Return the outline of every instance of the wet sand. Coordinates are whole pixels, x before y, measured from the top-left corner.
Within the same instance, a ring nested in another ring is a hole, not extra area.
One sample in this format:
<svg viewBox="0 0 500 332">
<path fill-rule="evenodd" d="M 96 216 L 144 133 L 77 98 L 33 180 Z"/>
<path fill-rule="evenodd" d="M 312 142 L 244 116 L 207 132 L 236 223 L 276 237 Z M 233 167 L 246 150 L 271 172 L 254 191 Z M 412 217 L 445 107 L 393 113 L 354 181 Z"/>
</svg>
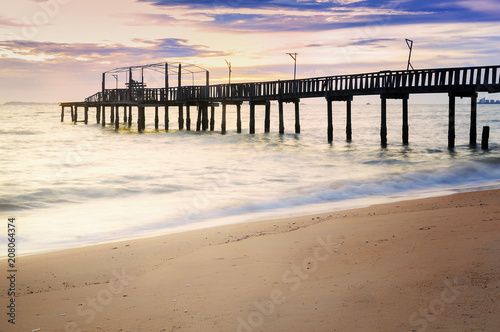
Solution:
<svg viewBox="0 0 500 332">
<path fill-rule="evenodd" d="M 7 324 L 8 315 L 2 314 L 1 331 L 150 331 L 484 331 L 500 331 L 500 190 L 489 190 L 387 204 L 345 211 L 233 225 L 28 256 L 19 258 L 16 278 L 16 325 Z M 0 302 L 4 312 L 8 311 L 8 278 L 2 280 Z"/>
</svg>

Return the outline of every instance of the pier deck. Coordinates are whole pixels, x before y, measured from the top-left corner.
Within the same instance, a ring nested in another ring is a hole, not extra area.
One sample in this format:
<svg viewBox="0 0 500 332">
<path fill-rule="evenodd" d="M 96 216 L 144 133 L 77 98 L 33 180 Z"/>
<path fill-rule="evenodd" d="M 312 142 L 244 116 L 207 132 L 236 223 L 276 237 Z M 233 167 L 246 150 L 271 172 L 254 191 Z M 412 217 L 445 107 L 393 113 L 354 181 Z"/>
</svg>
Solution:
<svg viewBox="0 0 500 332">
<path fill-rule="evenodd" d="M 131 83 L 124 89 L 105 89 L 106 73 L 103 73 L 102 87 L 100 91 L 81 102 L 72 102 L 60 103 L 62 108 L 61 121 L 64 121 L 64 111 L 67 107 L 71 108 L 72 122 L 78 122 L 78 108 L 85 108 L 85 118 L 82 122 L 88 123 L 88 108 L 96 108 L 96 121 L 105 125 L 105 109 L 110 108 L 110 122 L 119 128 L 119 108 L 124 107 L 124 122 L 132 125 L 132 107 L 138 108 L 138 128 L 140 132 L 145 128 L 144 107 L 155 107 L 155 128 L 159 126 L 158 107 L 165 108 L 165 129 L 169 130 L 169 107 L 179 107 L 179 129 L 183 129 L 186 118 L 186 129 L 190 130 L 191 117 L 190 107 L 198 107 L 197 130 L 214 130 L 214 117 L 215 107 L 222 105 L 222 117 L 221 132 L 226 133 L 226 104 L 237 105 L 237 129 L 241 133 L 241 104 L 248 101 L 250 105 L 250 114 L 249 133 L 255 133 L 255 105 L 266 105 L 265 131 L 269 133 L 270 101 L 279 101 L 279 132 L 284 134 L 283 117 L 283 103 L 295 103 L 295 132 L 300 134 L 300 115 L 299 104 L 301 99 L 323 97 L 327 100 L 327 131 L 328 143 L 333 141 L 332 101 L 347 101 L 347 113 L 346 139 L 351 141 L 351 102 L 355 96 L 380 95 L 381 101 L 381 145 L 387 145 L 386 99 L 401 99 L 403 104 L 403 144 L 408 144 L 408 99 L 411 94 L 449 94 L 449 114 L 448 147 L 452 149 L 455 145 L 455 97 L 471 97 L 471 113 L 470 146 L 476 146 L 477 92 L 500 93 L 500 66 L 463 67 L 399 71 L 383 71 L 371 73 L 308 78 L 278 81 L 209 85 L 209 72 L 206 70 L 206 85 L 181 86 L 182 65 L 174 66 L 178 74 L 178 86 L 169 87 L 168 73 L 173 69 L 166 64 L 147 65 L 163 69 L 165 74 L 165 83 L 163 88 L 146 88 L 144 82 L 132 81 L 132 67 L 120 69 L 128 71 Z M 212 109 L 209 122 L 208 108 Z"/>
</svg>

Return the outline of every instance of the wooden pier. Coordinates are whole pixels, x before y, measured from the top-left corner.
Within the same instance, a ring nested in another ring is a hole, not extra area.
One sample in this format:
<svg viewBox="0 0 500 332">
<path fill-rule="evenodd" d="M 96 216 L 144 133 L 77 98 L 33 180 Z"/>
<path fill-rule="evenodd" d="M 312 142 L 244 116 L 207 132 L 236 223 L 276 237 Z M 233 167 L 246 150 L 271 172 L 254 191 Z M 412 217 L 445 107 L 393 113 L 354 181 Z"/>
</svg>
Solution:
<svg viewBox="0 0 500 332">
<path fill-rule="evenodd" d="M 196 131 L 215 130 L 215 108 L 222 105 L 221 120 L 221 133 L 225 135 L 227 126 L 226 119 L 227 105 L 235 105 L 237 109 L 237 132 L 242 133 L 241 114 L 241 105 L 248 101 L 250 108 L 249 134 L 255 134 L 255 106 L 265 106 L 265 118 L 264 129 L 266 133 L 270 131 L 270 101 L 277 101 L 279 109 L 279 133 L 284 134 L 283 103 L 295 103 L 295 133 L 300 133 L 300 99 L 323 97 L 327 100 L 327 142 L 333 142 L 333 101 L 346 101 L 346 140 L 352 140 L 351 103 L 355 96 L 379 95 L 381 99 L 380 134 L 381 146 L 387 146 L 387 99 L 402 99 L 402 141 L 405 145 L 409 143 L 408 102 L 410 94 L 449 94 L 448 148 L 455 148 L 455 97 L 471 98 L 470 145 L 476 147 L 477 127 L 477 92 L 500 93 L 500 66 L 449 68 L 397 71 L 384 71 L 353 75 L 345 75 L 278 81 L 209 85 L 209 72 L 200 67 L 194 66 L 198 73 L 204 73 L 205 85 L 182 86 L 182 74 L 184 69 L 193 74 L 193 65 L 174 64 L 163 63 L 144 66 L 118 68 L 102 74 L 102 90 L 80 102 L 62 102 L 61 121 L 64 121 L 66 107 L 71 110 L 71 121 L 88 123 L 89 109 L 96 109 L 96 122 L 106 126 L 106 111 L 109 110 L 109 122 L 118 129 L 121 122 L 131 127 L 133 120 L 133 109 L 136 108 L 138 132 L 145 130 L 145 107 L 155 107 L 155 128 L 159 130 L 159 108 L 164 108 L 164 130 L 169 131 L 169 108 L 178 109 L 178 130 L 191 130 L 192 108 L 197 109 L 196 124 Z M 139 70 L 143 72 L 145 68 L 163 72 L 165 79 L 164 86 L 160 88 L 147 88 L 142 73 L 142 81 L 133 81 L 133 72 Z M 125 89 L 106 89 L 106 76 L 118 72 L 126 72 L 129 78 Z M 171 88 L 169 79 L 173 71 L 177 77 L 177 86 Z M 84 110 L 83 120 L 79 120 L 78 113 L 80 108 Z M 120 111 L 123 111 L 123 122 L 120 121 Z"/>
</svg>

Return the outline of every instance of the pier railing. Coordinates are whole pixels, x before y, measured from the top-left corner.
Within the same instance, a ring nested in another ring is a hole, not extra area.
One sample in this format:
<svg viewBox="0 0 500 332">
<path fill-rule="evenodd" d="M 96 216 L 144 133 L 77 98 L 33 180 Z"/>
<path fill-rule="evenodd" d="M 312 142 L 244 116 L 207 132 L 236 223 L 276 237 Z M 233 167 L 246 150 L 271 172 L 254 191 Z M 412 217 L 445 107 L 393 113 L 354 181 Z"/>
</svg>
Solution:
<svg viewBox="0 0 500 332">
<path fill-rule="evenodd" d="M 431 69 L 404 71 L 384 71 L 353 75 L 345 75 L 278 81 L 225 84 L 206 86 L 184 86 L 167 88 L 107 89 L 88 97 L 85 101 L 91 103 L 128 103 L 132 102 L 143 103 L 198 102 L 209 102 L 265 100 L 295 99 L 315 97 L 365 95 L 385 94 L 416 93 L 469 92 L 500 92 L 500 66 Z"/>
</svg>

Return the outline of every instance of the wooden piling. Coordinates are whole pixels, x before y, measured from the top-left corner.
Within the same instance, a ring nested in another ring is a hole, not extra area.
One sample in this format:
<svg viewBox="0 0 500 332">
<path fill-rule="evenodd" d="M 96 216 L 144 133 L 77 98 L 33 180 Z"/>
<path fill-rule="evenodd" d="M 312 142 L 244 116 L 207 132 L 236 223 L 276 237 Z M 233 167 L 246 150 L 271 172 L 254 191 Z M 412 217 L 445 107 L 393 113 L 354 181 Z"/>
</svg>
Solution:
<svg viewBox="0 0 500 332">
<path fill-rule="evenodd" d="M 482 136 L 481 147 L 483 150 L 487 150 L 489 147 L 489 139 L 490 127 L 488 126 L 483 126 Z"/>
<path fill-rule="evenodd" d="M 403 97 L 403 101 L 402 122 L 402 139 L 403 145 L 408 145 L 409 143 L 409 131 L 408 110 L 408 96 L 404 96 L 406 97 Z"/>
<path fill-rule="evenodd" d="M 295 132 L 296 134 L 300 134 L 300 112 L 299 103 L 300 103 L 298 100 L 294 102 L 295 108 Z"/>
<path fill-rule="evenodd" d="M 165 111 L 164 120 L 165 130 L 168 131 L 169 129 L 169 106 L 166 105 L 164 111 Z M 168 78 L 168 75 L 167 76 Z"/>
<path fill-rule="evenodd" d="M 63 106 L 61 106 L 61 122 L 64 122 L 64 115 L 65 107 Z"/>
<path fill-rule="evenodd" d="M 211 110 L 210 125 L 210 131 L 214 131 L 215 127 L 215 107 L 213 106 L 211 106 Z"/>
<path fill-rule="evenodd" d="M 222 118 L 221 129 L 221 133 L 224 134 L 226 133 L 226 103 L 222 103 Z"/>
<path fill-rule="evenodd" d="M 284 134 L 285 130 L 284 123 L 283 106 L 283 101 L 279 100 L 279 134 Z"/>
<path fill-rule="evenodd" d="M 132 124 L 133 119 L 132 118 L 132 106 L 129 106 L 128 111 L 129 112 L 128 117 L 128 126 L 130 127 Z"/>
<path fill-rule="evenodd" d="M 126 125 L 128 121 L 127 116 L 127 108 L 125 105 L 123 110 L 124 118 L 124 122 Z"/>
<path fill-rule="evenodd" d="M 238 103 L 236 106 L 237 106 L 237 133 L 241 133 L 242 132 L 241 115 L 241 104 Z"/>
<path fill-rule="evenodd" d="M 270 102 L 267 102 L 265 106 L 265 124 L 264 122 L 265 133 L 269 133 L 270 131 Z"/>
<path fill-rule="evenodd" d="M 471 147 L 476 147 L 477 141 L 477 92 L 475 95 L 471 97 L 471 113 L 470 130 L 470 134 L 469 143 Z"/>
<path fill-rule="evenodd" d="M 120 107 L 116 106 L 116 110 L 115 123 L 115 129 L 118 130 L 119 128 L 119 108 Z"/>
<path fill-rule="evenodd" d="M 88 124 L 88 115 L 89 107 L 87 106 L 85 106 L 84 111 L 84 123 L 87 124 Z"/>
<path fill-rule="evenodd" d="M 142 107 L 142 129 L 145 130 L 146 128 L 146 124 L 145 111 L 145 107 Z"/>
<path fill-rule="evenodd" d="M 97 106 L 96 109 L 96 120 L 97 124 L 100 124 L 101 114 L 101 106 Z"/>
<path fill-rule="evenodd" d="M 328 142 L 331 143 L 333 142 L 333 109 L 332 100 L 328 99 L 327 100 L 327 130 Z"/>
<path fill-rule="evenodd" d="M 159 107 L 157 106 L 155 106 L 155 129 L 158 130 L 159 128 Z"/>
<path fill-rule="evenodd" d="M 352 114 L 351 110 L 352 106 L 352 96 L 346 100 L 346 139 L 348 142 L 352 141 Z"/>
<path fill-rule="evenodd" d="M 105 127 L 106 120 L 105 111 L 106 108 L 103 104 L 102 109 L 102 127 Z"/>
<path fill-rule="evenodd" d="M 137 118 L 137 122 L 138 132 L 141 133 L 142 131 L 142 123 L 141 112 L 141 108 L 139 105 L 138 109 Z"/>
<path fill-rule="evenodd" d="M 74 122 L 75 121 L 74 118 L 74 108 L 75 107 L 71 106 L 71 121 Z"/>
<path fill-rule="evenodd" d="M 381 131 L 380 129 L 381 143 L 382 147 L 388 146 L 387 145 L 387 99 L 385 95 L 382 95 L 381 98 Z"/>
<path fill-rule="evenodd" d="M 141 134 L 145 128 L 145 107 L 141 106 L 139 106 L 138 109 L 138 130 Z"/>
<path fill-rule="evenodd" d="M 202 111 L 201 106 L 198 106 L 197 122 L 196 127 L 196 131 L 201 131 L 202 123 Z"/>
<path fill-rule="evenodd" d="M 188 105 L 186 105 L 186 130 L 189 131 L 191 130 L 191 121 L 190 106 Z"/>
<path fill-rule="evenodd" d="M 202 110 L 203 110 L 202 117 L 202 130 L 205 131 L 209 129 L 208 109 L 208 107 L 207 105 L 203 105 Z"/>
<path fill-rule="evenodd" d="M 448 139 L 448 148 L 452 150 L 455 146 L 455 96 L 453 93 L 449 93 L 449 118 Z"/>
<path fill-rule="evenodd" d="M 250 104 L 250 114 L 249 129 L 249 133 L 251 134 L 255 134 L 255 103 L 251 101 Z"/>
<path fill-rule="evenodd" d="M 75 106 L 74 111 L 74 118 L 73 120 L 75 125 L 77 123 L 78 119 L 78 106 Z"/>
<path fill-rule="evenodd" d="M 179 114 L 178 118 L 179 130 L 182 130 L 184 127 L 183 109 L 183 105 L 179 105 Z"/>
<path fill-rule="evenodd" d="M 114 118 L 115 112 L 115 106 L 111 106 L 110 118 L 110 122 L 112 125 L 115 121 L 115 116 Z"/>
</svg>

